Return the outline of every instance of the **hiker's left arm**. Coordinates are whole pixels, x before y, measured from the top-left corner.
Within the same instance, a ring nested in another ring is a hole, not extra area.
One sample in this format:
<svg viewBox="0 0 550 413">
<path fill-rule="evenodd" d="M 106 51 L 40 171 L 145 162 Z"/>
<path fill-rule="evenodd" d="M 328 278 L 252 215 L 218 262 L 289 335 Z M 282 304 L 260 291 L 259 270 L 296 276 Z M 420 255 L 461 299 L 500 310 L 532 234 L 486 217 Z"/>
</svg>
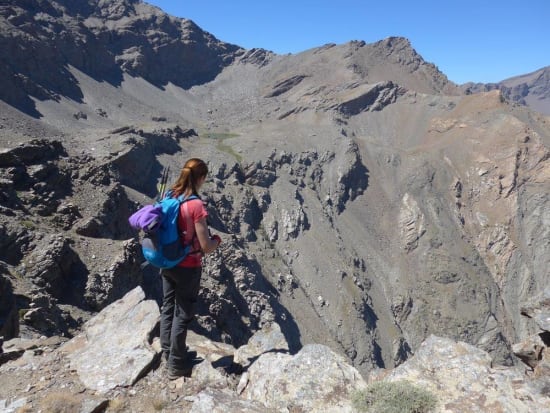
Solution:
<svg viewBox="0 0 550 413">
<path fill-rule="evenodd" d="M 208 253 L 213 252 L 218 246 L 220 242 L 219 238 L 210 238 L 206 217 L 204 217 L 195 222 L 195 231 L 203 252 Z"/>
</svg>

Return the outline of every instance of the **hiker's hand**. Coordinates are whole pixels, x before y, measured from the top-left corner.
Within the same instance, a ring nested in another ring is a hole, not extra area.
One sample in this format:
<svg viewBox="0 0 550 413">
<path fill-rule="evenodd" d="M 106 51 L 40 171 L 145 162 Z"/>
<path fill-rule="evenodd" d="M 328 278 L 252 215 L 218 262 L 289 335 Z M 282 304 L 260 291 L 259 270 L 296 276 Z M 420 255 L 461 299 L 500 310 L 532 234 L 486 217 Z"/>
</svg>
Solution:
<svg viewBox="0 0 550 413">
<path fill-rule="evenodd" d="M 217 241 L 217 246 L 219 246 L 222 242 L 222 241 L 219 235 L 216 234 L 212 236 L 211 239 Z"/>
</svg>

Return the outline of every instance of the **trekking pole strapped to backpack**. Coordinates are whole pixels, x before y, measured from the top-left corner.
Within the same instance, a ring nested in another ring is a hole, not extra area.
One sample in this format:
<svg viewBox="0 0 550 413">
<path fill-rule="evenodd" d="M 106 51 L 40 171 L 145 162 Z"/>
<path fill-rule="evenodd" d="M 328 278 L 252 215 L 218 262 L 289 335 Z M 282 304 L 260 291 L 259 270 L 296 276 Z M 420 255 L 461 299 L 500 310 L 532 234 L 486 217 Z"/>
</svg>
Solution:
<svg viewBox="0 0 550 413">
<path fill-rule="evenodd" d="M 160 182 L 157 188 L 158 193 L 157 196 L 157 201 L 161 200 L 165 197 L 165 193 L 168 180 L 169 172 L 169 166 L 165 168 L 164 168 L 162 173 Z"/>
</svg>

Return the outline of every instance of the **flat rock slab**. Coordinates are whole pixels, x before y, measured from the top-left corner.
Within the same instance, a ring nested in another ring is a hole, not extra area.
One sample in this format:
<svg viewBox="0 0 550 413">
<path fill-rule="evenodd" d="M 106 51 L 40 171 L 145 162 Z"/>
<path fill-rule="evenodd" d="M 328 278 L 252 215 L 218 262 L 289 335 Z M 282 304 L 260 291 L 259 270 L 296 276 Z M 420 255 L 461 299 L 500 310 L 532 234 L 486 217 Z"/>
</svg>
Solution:
<svg viewBox="0 0 550 413">
<path fill-rule="evenodd" d="M 67 354 L 72 369 L 76 370 L 80 379 L 85 386 L 100 393 L 104 393 L 118 386 L 128 386 L 133 384 L 149 370 L 157 354 L 149 342 L 151 334 L 158 322 L 160 313 L 157 303 L 152 300 L 145 300 L 144 292 L 140 287 L 136 287 L 121 299 L 111 304 L 84 325 L 82 333 L 72 339 L 59 349 Z"/>
<path fill-rule="evenodd" d="M 207 389 L 199 393 L 194 399 L 194 403 L 189 413 L 267 413 L 276 412 L 275 410 L 269 409 L 261 403 L 256 401 L 240 399 L 236 394 L 230 391 L 221 389 Z"/>
</svg>

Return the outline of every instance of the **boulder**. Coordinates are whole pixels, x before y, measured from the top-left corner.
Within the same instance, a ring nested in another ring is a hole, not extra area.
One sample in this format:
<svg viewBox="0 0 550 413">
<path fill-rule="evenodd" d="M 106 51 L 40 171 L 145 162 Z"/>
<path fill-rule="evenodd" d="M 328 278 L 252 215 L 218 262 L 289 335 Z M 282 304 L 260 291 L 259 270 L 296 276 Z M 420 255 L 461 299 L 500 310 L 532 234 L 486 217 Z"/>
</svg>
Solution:
<svg viewBox="0 0 550 413">
<path fill-rule="evenodd" d="M 76 370 L 81 381 L 89 389 L 94 390 L 99 394 L 103 394 L 118 386 L 128 386 L 133 384 L 150 370 L 152 363 L 158 355 L 150 344 L 152 334 L 158 323 L 160 313 L 158 306 L 155 301 L 145 299 L 145 295 L 141 287 L 136 287 L 122 298 L 107 307 L 84 325 L 82 333 L 78 335 L 61 347 L 61 351 L 67 354 L 72 369 Z"/>
<path fill-rule="evenodd" d="M 544 392 L 545 385 L 530 382 L 521 368 L 492 366 L 490 354 L 466 343 L 432 335 L 425 340 L 412 358 L 392 371 L 385 380 L 392 381 L 407 380 L 433 393 L 439 401 L 439 412 L 449 413 L 498 411 L 504 413 L 536 412 L 541 413 L 550 413 L 550 405 L 548 397 Z"/>
<path fill-rule="evenodd" d="M 533 370 L 535 378 L 541 378 L 548 377 L 550 373 L 550 289 L 548 286 L 544 291 L 534 297 L 522 306 L 521 312 L 525 316 L 533 319 L 539 328 L 537 333 L 514 345 L 512 349 L 515 355 L 523 362 Z"/>
<path fill-rule="evenodd" d="M 318 344 L 309 344 L 303 347 L 295 356 L 279 353 L 267 353 L 260 356 L 242 377 L 238 387 L 245 399 L 258 401 L 265 404 L 269 408 L 278 411 L 336 412 L 352 412 L 351 393 L 356 389 L 366 388 L 366 383 L 356 369 L 348 364 L 345 359 L 326 346 Z"/>
<path fill-rule="evenodd" d="M 272 323 L 266 325 L 260 330 L 255 333 L 249 340 L 247 344 L 238 348 L 234 355 L 234 363 L 241 365 L 245 369 L 263 354 L 270 352 L 274 352 L 289 353 L 289 348 L 288 343 L 283 334 L 280 327 L 277 323 Z"/>
</svg>

